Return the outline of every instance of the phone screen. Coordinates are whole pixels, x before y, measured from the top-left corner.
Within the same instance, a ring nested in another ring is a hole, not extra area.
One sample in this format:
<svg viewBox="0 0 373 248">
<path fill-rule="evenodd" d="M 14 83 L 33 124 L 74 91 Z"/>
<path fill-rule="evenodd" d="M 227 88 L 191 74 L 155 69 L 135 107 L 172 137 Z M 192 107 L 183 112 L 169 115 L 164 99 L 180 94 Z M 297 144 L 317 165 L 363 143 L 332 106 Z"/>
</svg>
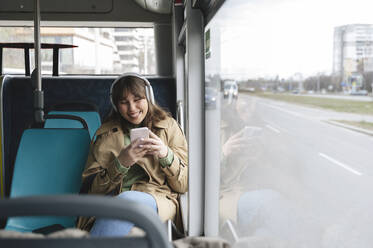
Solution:
<svg viewBox="0 0 373 248">
<path fill-rule="evenodd" d="M 143 138 L 149 138 L 149 129 L 147 127 L 143 127 L 141 128 L 135 128 L 130 130 L 130 138 L 131 142 L 135 141 L 136 139 Z"/>
<path fill-rule="evenodd" d="M 262 128 L 253 126 L 245 126 L 245 129 L 244 127 L 243 132 L 244 136 L 248 138 L 251 137 L 259 136 L 261 134 Z"/>
</svg>

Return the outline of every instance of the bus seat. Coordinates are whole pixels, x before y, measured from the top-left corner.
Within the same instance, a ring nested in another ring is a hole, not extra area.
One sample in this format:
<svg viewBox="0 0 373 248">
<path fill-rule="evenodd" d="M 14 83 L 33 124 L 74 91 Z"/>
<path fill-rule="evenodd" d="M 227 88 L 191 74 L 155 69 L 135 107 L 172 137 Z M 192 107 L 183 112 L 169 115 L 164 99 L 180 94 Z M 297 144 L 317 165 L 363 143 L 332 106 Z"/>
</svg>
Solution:
<svg viewBox="0 0 373 248">
<path fill-rule="evenodd" d="M 81 177 L 89 151 L 90 137 L 87 129 L 67 128 L 60 128 L 56 129 L 48 128 L 42 128 L 38 129 L 28 129 L 23 132 L 17 153 L 14 167 L 13 178 L 10 191 L 10 197 L 15 198 L 25 196 L 42 195 L 73 194 L 78 193 L 81 185 Z M 33 217 L 15 217 L 8 220 L 5 229 L 24 232 L 29 232 L 38 228 L 55 224 L 59 224 L 65 227 L 72 227 L 75 223 L 75 218 L 67 217 L 45 217 L 41 218 Z"/>
<path fill-rule="evenodd" d="M 28 128 L 34 117 L 33 101 L 33 90 L 31 77 L 6 75 L 3 80 L 1 95 L 2 101 L 2 147 L 2 170 L 3 180 L 2 182 L 3 194 L 7 198 L 10 194 L 11 184 L 16 155 L 22 135 L 24 130 Z M 53 110 L 76 111 L 83 111 L 83 109 L 73 108 L 67 108 L 65 104 L 62 109 L 51 109 L 50 107 L 63 103 L 80 101 L 78 102 L 92 103 L 98 108 L 98 112 L 102 120 L 110 113 L 111 107 L 109 96 L 111 84 L 118 76 L 85 76 L 61 76 L 57 77 L 47 76 L 43 76 L 43 80 L 44 99 L 46 108 L 46 112 Z M 152 85 L 156 102 L 161 106 L 171 112 L 172 116 L 176 117 L 176 82 L 174 77 L 147 77 Z"/>
<path fill-rule="evenodd" d="M 77 116 L 82 118 L 87 122 L 89 134 L 90 134 L 90 138 L 92 139 L 96 131 L 100 126 L 101 125 L 101 121 L 99 113 L 95 111 L 65 111 L 53 110 L 55 111 L 51 111 L 47 114 L 54 115 L 70 115 Z M 47 119 L 45 122 L 44 128 L 82 128 L 82 124 L 78 121 L 69 119 Z"/>
</svg>

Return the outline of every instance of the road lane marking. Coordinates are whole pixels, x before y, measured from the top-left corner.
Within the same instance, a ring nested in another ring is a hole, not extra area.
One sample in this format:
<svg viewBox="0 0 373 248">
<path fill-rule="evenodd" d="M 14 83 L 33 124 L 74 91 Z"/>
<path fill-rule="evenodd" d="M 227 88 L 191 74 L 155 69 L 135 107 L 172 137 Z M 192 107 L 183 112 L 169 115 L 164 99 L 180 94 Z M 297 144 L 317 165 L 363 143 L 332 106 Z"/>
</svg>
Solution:
<svg viewBox="0 0 373 248">
<path fill-rule="evenodd" d="M 281 107 L 266 103 L 260 102 L 260 104 L 264 105 L 271 108 L 276 109 L 283 112 L 287 113 L 294 116 L 300 117 L 307 120 L 316 122 L 324 126 L 330 126 L 330 124 L 332 124 L 345 132 L 349 132 L 352 135 L 359 137 L 363 136 L 366 137 L 366 134 L 360 133 L 359 132 L 350 130 L 344 127 L 339 126 L 332 123 L 328 120 L 319 120 L 315 117 L 313 118 L 309 116 L 304 116 L 303 114 L 294 112 L 289 110 L 284 109 Z M 265 121 L 267 122 L 271 124 L 269 121 Z"/>
<path fill-rule="evenodd" d="M 294 116 L 306 119 L 313 120 L 308 116 L 306 116 L 300 113 L 299 113 L 285 109 L 281 107 L 276 106 L 271 104 L 261 102 L 260 104 L 264 105 L 271 108 L 276 109 L 289 114 Z"/>
<path fill-rule="evenodd" d="M 277 133 L 281 133 L 280 132 L 279 130 L 275 128 L 270 125 L 267 124 L 266 127 Z"/>
<path fill-rule="evenodd" d="M 350 172 L 360 176 L 363 175 L 362 173 L 356 170 L 351 168 L 351 167 L 340 162 L 322 153 L 319 153 L 320 156 L 341 167 L 349 171 Z"/>
<path fill-rule="evenodd" d="M 289 131 L 285 128 L 273 123 L 270 121 L 263 119 L 263 121 L 267 124 L 265 125 L 269 128 L 273 128 L 276 129 L 279 133 L 283 132 L 286 133 L 290 133 L 290 131 Z M 269 126 L 271 127 L 268 127 Z"/>
</svg>

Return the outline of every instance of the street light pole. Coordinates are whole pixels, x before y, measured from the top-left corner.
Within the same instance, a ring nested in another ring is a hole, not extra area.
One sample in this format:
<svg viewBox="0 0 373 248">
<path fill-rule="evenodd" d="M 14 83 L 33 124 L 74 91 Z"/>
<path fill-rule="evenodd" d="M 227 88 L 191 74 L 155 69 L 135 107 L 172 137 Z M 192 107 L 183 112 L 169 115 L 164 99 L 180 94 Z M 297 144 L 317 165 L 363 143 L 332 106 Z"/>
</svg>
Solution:
<svg viewBox="0 0 373 248">
<path fill-rule="evenodd" d="M 320 75 L 318 72 L 317 77 L 317 92 L 320 93 Z"/>
</svg>

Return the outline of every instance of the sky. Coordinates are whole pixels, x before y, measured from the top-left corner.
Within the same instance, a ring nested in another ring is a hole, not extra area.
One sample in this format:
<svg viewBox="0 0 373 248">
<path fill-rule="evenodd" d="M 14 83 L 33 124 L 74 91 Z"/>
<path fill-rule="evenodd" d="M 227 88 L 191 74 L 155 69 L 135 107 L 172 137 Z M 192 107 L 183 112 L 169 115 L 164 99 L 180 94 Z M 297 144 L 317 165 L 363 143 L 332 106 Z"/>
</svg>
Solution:
<svg viewBox="0 0 373 248">
<path fill-rule="evenodd" d="M 218 28 L 221 36 L 221 67 L 226 74 L 236 75 L 236 77 L 265 77 L 270 78 L 278 76 L 280 78 L 288 78 L 297 73 L 305 77 L 319 73 L 331 73 L 333 60 L 333 36 L 335 27 L 348 24 L 373 24 L 373 2 L 366 0 L 342 1 L 330 0 L 228 0 L 219 11 L 215 17 L 208 25 L 211 30 L 211 39 Z"/>
</svg>

